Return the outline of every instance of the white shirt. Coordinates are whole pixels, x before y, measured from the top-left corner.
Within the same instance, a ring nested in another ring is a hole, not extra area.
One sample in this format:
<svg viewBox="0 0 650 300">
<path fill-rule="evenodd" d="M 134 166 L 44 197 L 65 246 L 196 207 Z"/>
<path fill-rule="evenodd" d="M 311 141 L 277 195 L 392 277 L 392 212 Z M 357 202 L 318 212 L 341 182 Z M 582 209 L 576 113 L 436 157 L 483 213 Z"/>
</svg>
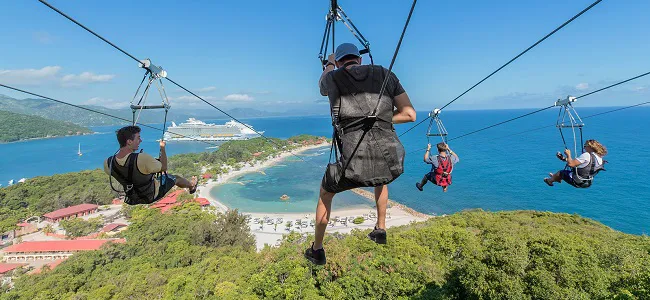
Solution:
<svg viewBox="0 0 650 300">
<path fill-rule="evenodd" d="M 590 164 L 591 158 L 591 157 L 590 153 L 586 152 L 580 155 L 580 156 L 575 159 L 582 163 L 576 167 L 579 168 L 583 168 Z M 596 158 L 596 166 L 601 165 L 603 164 L 603 160 L 598 154 L 594 153 L 594 155 Z"/>
</svg>

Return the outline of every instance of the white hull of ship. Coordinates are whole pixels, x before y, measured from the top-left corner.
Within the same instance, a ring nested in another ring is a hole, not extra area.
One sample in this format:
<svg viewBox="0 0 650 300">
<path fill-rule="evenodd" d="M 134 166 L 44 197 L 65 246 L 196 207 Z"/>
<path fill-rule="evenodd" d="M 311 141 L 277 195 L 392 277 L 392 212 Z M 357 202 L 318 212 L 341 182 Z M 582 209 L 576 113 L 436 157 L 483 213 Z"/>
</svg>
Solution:
<svg viewBox="0 0 650 300">
<path fill-rule="evenodd" d="M 171 138 L 165 137 L 166 142 L 167 141 L 226 141 L 243 140 L 247 140 L 258 137 L 261 135 L 255 134 L 253 135 L 232 136 L 228 137 L 177 137 Z M 259 133 L 261 134 L 265 133 L 263 131 Z"/>
</svg>

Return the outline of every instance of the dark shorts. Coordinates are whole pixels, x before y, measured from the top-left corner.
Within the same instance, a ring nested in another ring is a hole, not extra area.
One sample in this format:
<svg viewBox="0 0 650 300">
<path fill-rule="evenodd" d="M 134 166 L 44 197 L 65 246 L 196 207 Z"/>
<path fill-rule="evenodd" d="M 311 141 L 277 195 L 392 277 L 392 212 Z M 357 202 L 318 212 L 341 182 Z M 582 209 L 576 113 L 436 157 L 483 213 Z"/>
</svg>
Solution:
<svg viewBox="0 0 650 300">
<path fill-rule="evenodd" d="M 435 174 L 434 172 L 430 172 L 425 175 L 425 176 L 429 181 L 435 184 L 436 183 L 435 178 Z"/>
<path fill-rule="evenodd" d="M 160 184 L 158 194 L 154 200 L 155 201 L 159 200 L 165 196 L 175 185 L 176 181 L 176 177 L 172 175 L 166 174 L 162 174 L 158 180 L 160 180 Z"/>
<path fill-rule="evenodd" d="M 560 172 L 562 179 L 562 180 L 575 187 L 578 187 L 574 180 L 573 179 L 570 175 L 571 171 L 569 170 L 564 170 L 560 171 Z"/>
</svg>

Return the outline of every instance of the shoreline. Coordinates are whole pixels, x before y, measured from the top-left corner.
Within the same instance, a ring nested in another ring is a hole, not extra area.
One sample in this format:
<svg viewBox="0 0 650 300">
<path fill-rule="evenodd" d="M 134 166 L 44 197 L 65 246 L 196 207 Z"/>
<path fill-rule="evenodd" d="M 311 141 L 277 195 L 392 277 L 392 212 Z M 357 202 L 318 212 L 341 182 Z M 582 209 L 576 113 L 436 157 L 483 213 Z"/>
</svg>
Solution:
<svg viewBox="0 0 650 300">
<path fill-rule="evenodd" d="M 325 142 L 318 144 L 300 147 L 291 151 L 280 152 L 276 157 L 271 158 L 265 161 L 250 165 L 250 163 L 246 163 L 240 170 L 230 171 L 225 174 L 221 174 L 215 179 L 209 179 L 207 183 L 199 185 L 198 195 L 209 200 L 210 203 L 217 208 L 221 213 L 231 209 L 210 194 L 210 191 L 215 187 L 230 182 L 230 180 L 239 176 L 249 173 L 263 172 L 263 170 L 279 163 L 286 158 L 292 155 L 301 153 L 305 151 L 331 146 L 329 142 Z"/>
<path fill-rule="evenodd" d="M 266 245 L 274 246 L 281 240 L 283 235 L 291 232 L 306 233 L 313 233 L 314 228 L 308 223 L 315 219 L 315 209 L 310 212 L 295 213 L 271 212 L 267 213 L 251 212 L 240 212 L 245 215 L 250 216 L 248 223 L 251 232 L 256 238 L 257 249 L 261 251 Z M 277 156 L 253 165 L 247 164 L 239 170 L 220 175 L 215 179 L 210 179 L 207 183 L 199 185 L 198 196 L 206 199 L 215 207 L 217 212 L 224 212 L 231 209 L 209 193 L 214 187 L 231 182 L 232 179 L 247 173 L 259 172 L 280 162 L 291 155 L 318 148 L 329 147 L 331 143 L 325 142 L 319 144 L 300 147 L 292 151 L 282 152 Z M 371 204 L 368 208 L 352 207 L 331 210 L 330 223 L 327 228 L 327 232 L 349 233 L 354 229 L 366 230 L 374 228 L 376 221 L 376 210 Z M 394 201 L 389 199 L 389 207 L 386 212 L 386 228 L 424 221 L 435 216 L 421 213 Z M 364 197 L 374 203 L 374 194 L 361 189 L 353 189 L 352 192 Z M 362 217 L 364 222 L 359 224 L 336 222 L 336 218 L 348 219 Z M 301 222 L 303 226 L 287 226 L 289 222 Z M 274 220 L 272 224 L 264 221 L 260 225 L 260 220 Z"/>
<path fill-rule="evenodd" d="M 15 141 L 7 142 L 1 142 L 0 140 L 0 145 L 6 144 L 10 144 L 26 142 L 42 140 L 51 139 L 61 138 L 77 136 L 82 136 L 98 134 L 99 133 L 92 131 L 94 132 L 88 133 L 77 134 L 65 135 L 55 136 L 39 137 L 23 139 Z"/>
</svg>

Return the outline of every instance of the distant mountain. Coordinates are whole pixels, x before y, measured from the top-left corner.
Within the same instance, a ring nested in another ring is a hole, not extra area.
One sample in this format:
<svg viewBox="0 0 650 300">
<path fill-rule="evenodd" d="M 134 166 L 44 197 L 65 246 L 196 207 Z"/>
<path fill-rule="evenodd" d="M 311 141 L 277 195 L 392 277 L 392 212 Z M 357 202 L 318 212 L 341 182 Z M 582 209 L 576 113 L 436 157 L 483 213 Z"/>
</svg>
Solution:
<svg viewBox="0 0 650 300">
<path fill-rule="evenodd" d="M 46 119 L 41 117 L 15 113 L 0 110 L 0 142 L 11 142 L 36 138 L 42 138 L 60 136 L 76 135 L 92 133 L 88 128 L 83 127 L 67 122 Z"/>
<path fill-rule="evenodd" d="M 83 110 L 77 108 L 43 99 L 16 99 L 0 94 L 0 110 L 29 115 L 42 117 L 48 119 L 71 122 L 83 126 L 122 125 L 126 122 L 111 117 Z M 234 108 L 225 112 L 238 119 L 243 118 L 250 118 L 284 116 L 319 115 L 327 115 L 330 111 L 320 112 L 315 112 L 308 110 L 292 109 L 285 112 L 274 112 L 264 111 L 252 108 Z M 172 103 L 172 108 L 169 112 L 167 120 L 170 121 L 182 122 L 191 117 L 202 119 L 228 119 L 230 118 L 215 109 L 199 109 L 191 110 L 175 107 Z M 80 106 L 123 118 L 128 120 L 132 120 L 132 113 L 129 108 L 121 109 L 111 109 L 100 106 L 84 105 Z M 143 112 L 139 119 L 140 123 L 162 123 L 164 119 L 164 114 L 162 110 L 149 110 Z"/>
<path fill-rule="evenodd" d="M 47 119 L 72 122 L 78 125 L 89 126 L 125 124 L 124 122 L 110 117 L 82 110 L 77 108 L 43 99 L 25 99 L 19 100 L 4 95 L 0 95 L 0 110 L 29 115 L 42 117 Z M 132 119 L 130 110 L 115 110 L 106 108 L 99 106 L 94 106 L 80 105 L 84 107 L 128 119 Z M 143 117 L 142 121 L 147 122 L 148 118 Z"/>
</svg>

